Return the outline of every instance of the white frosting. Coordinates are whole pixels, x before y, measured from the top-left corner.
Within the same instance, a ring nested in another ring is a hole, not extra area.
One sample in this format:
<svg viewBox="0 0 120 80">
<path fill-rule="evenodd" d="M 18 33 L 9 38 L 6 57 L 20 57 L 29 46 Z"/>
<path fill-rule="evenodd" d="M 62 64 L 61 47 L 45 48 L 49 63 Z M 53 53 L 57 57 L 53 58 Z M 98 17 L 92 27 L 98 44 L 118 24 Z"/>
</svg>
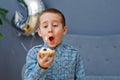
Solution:
<svg viewBox="0 0 120 80">
<path fill-rule="evenodd" d="M 55 53 L 55 50 L 49 49 L 51 48 L 42 47 L 40 50 L 41 53 Z M 46 50 L 45 51 L 45 49 L 46 49 Z"/>
</svg>

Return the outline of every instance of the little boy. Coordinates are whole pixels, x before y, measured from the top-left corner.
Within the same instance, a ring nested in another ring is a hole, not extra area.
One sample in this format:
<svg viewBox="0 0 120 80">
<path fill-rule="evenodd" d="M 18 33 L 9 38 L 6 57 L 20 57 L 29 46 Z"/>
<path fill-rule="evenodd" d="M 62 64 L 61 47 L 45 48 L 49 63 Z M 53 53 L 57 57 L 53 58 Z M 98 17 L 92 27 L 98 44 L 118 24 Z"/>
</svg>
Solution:
<svg viewBox="0 0 120 80">
<path fill-rule="evenodd" d="M 56 54 L 54 56 L 50 57 L 47 55 L 46 55 L 43 57 L 42 58 L 39 52 L 39 51 L 44 45 L 44 43 L 40 45 L 36 46 L 29 50 L 28 54 L 27 54 L 25 70 L 24 80 L 86 80 L 85 78 L 85 74 L 82 60 L 80 55 L 79 50 L 78 50 L 73 47 L 68 45 L 63 42 L 62 41 L 63 36 L 66 34 L 67 30 L 66 24 L 65 22 L 65 18 L 63 14 L 59 10 L 52 8 L 50 8 L 45 10 L 39 15 L 38 23 L 39 27 L 38 30 L 38 34 L 41 38 L 42 36 L 43 41 L 46 42 L 46 37 L 48 38 L 47 40 L 47 44 L 50 48 L 54 48 L 56 52 Z"/>
</svg>

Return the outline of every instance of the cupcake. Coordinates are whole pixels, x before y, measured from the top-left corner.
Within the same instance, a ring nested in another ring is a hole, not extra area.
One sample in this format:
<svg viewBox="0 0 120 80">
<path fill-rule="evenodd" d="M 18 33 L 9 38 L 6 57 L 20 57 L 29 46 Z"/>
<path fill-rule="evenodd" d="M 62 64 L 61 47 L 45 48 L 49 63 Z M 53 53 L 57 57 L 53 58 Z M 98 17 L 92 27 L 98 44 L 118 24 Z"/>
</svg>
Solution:
<svg viewBox="0 0 120 80">
<path fill-rule="evenodd" d="M 49 55 L 47 56 L 51 57 L 55 55 L 55 50 L 48 47 L 42 47 L 39 51 L 39 52 L 42 58 L 43 57 L 46 55 Z"/>
</svg>

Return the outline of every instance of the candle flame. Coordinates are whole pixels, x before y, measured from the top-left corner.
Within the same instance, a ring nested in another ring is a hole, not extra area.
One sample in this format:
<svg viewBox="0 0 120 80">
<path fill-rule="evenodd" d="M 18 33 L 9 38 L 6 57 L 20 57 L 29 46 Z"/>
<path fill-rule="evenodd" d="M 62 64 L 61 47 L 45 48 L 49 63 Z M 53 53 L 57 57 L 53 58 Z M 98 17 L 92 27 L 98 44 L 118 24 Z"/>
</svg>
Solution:
<svg viewBox="0 0 120 80">
<path fill-rule="evenodd" d="M 48 38 L 46 35 L 45 40 L 47 43 Z"/>
</svg>

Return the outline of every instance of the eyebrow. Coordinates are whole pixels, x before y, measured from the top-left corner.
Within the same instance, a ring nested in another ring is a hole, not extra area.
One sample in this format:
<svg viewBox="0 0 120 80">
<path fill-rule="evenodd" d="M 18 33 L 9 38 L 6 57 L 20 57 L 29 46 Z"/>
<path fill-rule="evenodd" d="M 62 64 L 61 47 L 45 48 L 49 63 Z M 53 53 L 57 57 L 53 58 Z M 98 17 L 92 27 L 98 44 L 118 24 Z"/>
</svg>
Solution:
<svg viewBox="0 0 120 80">
<path fill-rule="evenodd" d="M 45 21 L 40 24 L 47 24 L 47 21 Z"/>
</svg>

